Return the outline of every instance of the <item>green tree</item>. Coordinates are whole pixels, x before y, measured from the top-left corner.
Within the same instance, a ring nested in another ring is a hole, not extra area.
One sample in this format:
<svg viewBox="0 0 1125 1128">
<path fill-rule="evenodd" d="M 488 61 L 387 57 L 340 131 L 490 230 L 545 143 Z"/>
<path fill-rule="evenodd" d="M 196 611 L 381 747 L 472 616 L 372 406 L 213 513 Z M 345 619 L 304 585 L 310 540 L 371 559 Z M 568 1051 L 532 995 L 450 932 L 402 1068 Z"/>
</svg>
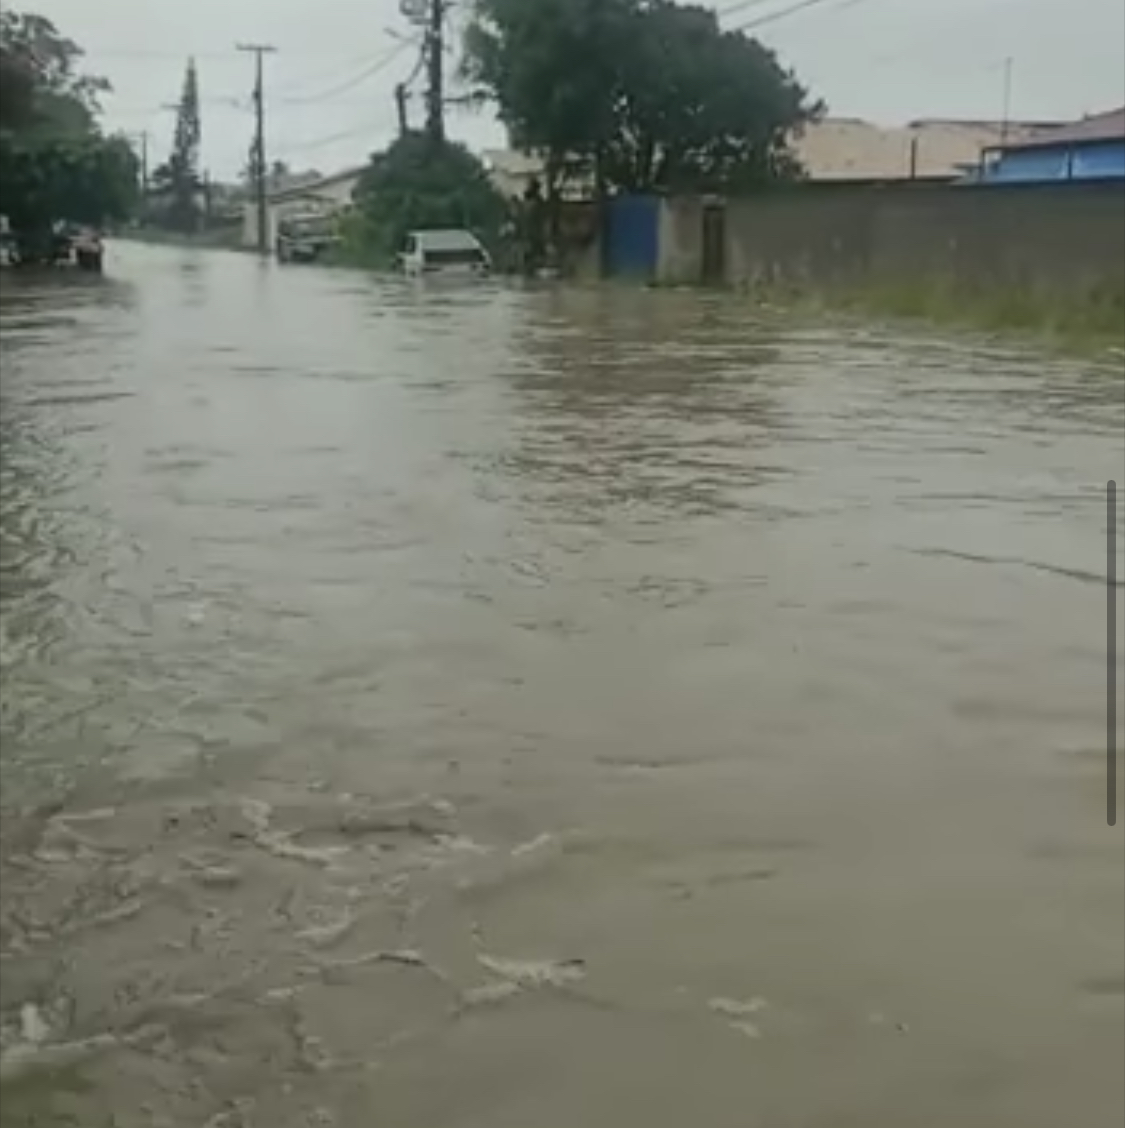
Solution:
<svg viewBox="0 0 1125 1128">
<path fill-rule="evenodd" d="M 169 196 L 165 219 L 169 227 L 186 232 L 195 231 L 199 225 L 201 213 L 199 203 L 202 182 L 199 169 L 199 158 L 202 133 L 201 128 L 198 77 L 194 59 L 189 59 L 186 67 L 181 95 L 178 105 L 171 155 L 167 163 L 154 172 L 153 181 L 158 190 Z"/>
<path fill-rule="evenodd" d="M 6 9 L 0 15 L 0 212 L 8 216 L 16 230 L 33 237 L 59 219 L 95 224 L 126 217 L 135 207 L 138 194 L 138 160 L 128 143 L 122 138 L 105 138 L 98 128 L 98 96 L 109 88 L 105 80 L 81 74 L 78 68 L 83 52 L 47 19 Z"/>
<path fill-rule="evenodd" d="M 479 0 L 466 35 L 466 72 L 483 95 L 495 101 L 517 147 L 541 150 L 547 157 L 549 195 L 571 168 L 593 173 L 602 187 L 634 192 L 738 190 L 762 181 L 795 176 L 801 171 L 790 146 L 794 133 L 823 110 L 771 51 L 743 33 L 722 31 L 715 11 L 658 0 Z"/>
<path fill-rule="evenodd" d="M 11 133 L 0 133 L 0 210 L 8 216 L 15 230 L 33 235 L 46 229 L 57 219 L 98 226 L 108 219 L 125 218 L 135 208 L 138 196 L 138 160 L 128 142 L 120 138 L 104 139 L 94 134 L 85 137 L 21 138 Z"/>
<path fill-rule="evenodd" d="M 463 70 L 481 97 L 495 102 L 514 146 L 524 150 L 541 152 L 545 158 L 545 188 L 548 199 L 555 199 L 568 176 L 588 174 L 617 132 L 622 91 L 622 61 L 629 54 L 641 0 L 476 0 L 475 12 L 466 30 Z"/>
<path fill-rule="evenodd" d="M 437 144 L 426 135 L 411 133 L 395 141 L 388 149 L 373 156 L 355 191 L 355 211 L 346 228 L 352 252 L 365 259 L 389 263 L 411 230 L 431 228 L 467 228 L 488 242 L 493 240 L 505 216 L 505 203 L 491 184 L 483 164 L 463 146 L 449 142 Z"/>
<path fill-rule="evenodd" d="M 635 18 L 636 32 L 622 61 L 622 91 L 615 131 L 607 157 L 607 179 L 629 191 L 738 191 L 766 181 L 791 178 L 801 171 L 790 145 L 795 132 L 823 111 L 821 103 L 812 101 L 792 72 L 784 69 L 773 52 L 743 33 L 722 31 L 715 12 L 707 8 L 681 6 L 666 0 L 652 0 Z"/>
<path fill-rule="evenodd" d="M 90 132 L 94 130 L 99 107 L 98 97 L 110 89 L 107 80 L 80 74 L 76 68 L 84 53 L 73 41 L 61 35 L 53 23 L 44 17 L 5 9 L 0 14 L 0 129 L 62 133 Z"/>
</svg>

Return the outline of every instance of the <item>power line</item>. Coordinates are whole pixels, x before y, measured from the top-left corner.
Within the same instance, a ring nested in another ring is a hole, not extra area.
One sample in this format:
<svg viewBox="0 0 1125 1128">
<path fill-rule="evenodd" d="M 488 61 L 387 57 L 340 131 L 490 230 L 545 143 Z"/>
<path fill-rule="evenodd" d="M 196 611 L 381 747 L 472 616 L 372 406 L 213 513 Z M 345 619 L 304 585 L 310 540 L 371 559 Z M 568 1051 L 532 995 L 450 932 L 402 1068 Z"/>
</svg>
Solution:
<svg viewBox="0 0 1125 1128">
<path fill-rule="evenodd" d="M 725 5 L 717 9 L 716 14 L 720 19 L 724 19 L 733 15 L 756 8 L 764 6 L 775 2 L 775 0 L 735 0 L 735 2 Z"/>
<path fill-rule="evenodd" d="M 200 99 L 200 108 L 219 109 L 232 109 L 244 112 L 252 108 L 252 102 L 241 96 L 214 96 Z M 105 109 L 106 115 L 120 117 L 141 117 L 154 116 L 167 108 L 166 104 L 152 104 L 148 106 L 115 106 L 111 103 Z"/>
<path fill-rule="evenodd" d="M 355 88 L 384 70 L 400 57 L 407 48 L 415 45 L 413 41 L 405 41 L 396 44 L 391 51 L 375 60 L 353 77 L 326 90 L 303 96 L 282 99 L 286 105 L 308 105 L 332 99 Z"/>
<path fill-rule="evenodd" d="M 840 10 L 857 6 L 867 0 L 843 0 L 842 4 L 837 0 L 798 0 L 776 11 L 767 13 L 744 22 L 735 26 L 732 30 L 742 32 L 750 31 L 787 18 L 828 3 L 833 3 Z"/>
<path fill-rule="evenodd" d="M 284 147 L 282 155 L 287 157 L 295 153 L 302 153 L 325 147 L 329 145 L 365 134 L 370 134 L 377 126 L 375 122 L 370 121 L 360 126 L 351 128 L 329 135 L 307 141 L 295 143 Z"/>
</svg>

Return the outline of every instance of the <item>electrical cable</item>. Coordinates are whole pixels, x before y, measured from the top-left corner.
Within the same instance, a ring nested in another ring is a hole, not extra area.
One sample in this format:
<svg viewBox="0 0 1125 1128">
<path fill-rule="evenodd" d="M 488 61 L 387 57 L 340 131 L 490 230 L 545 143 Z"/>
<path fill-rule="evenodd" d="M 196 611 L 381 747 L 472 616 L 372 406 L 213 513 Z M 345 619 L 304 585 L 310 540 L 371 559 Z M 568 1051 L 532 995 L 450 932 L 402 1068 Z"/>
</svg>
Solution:
<svg viewBox="0 0 1125 1128">
<path fill-rule="evenodd" d="M 283 105 L 309 105 L 329 100 L 349 91 L 381 72 L 398 59 L 407 48 L 414 45 L 414 41 L 403 41 L 395 45 L 390 52 L 376 59 L 357 75 L 327 90 L 301 97 L 284 98 L 279 100 Z"/>
<path fill-rule="evenodd" d="M 828 3 L 837 3 L 837 0 L 797 0 L 797 2 L 773 12 L 769 12 L 737 25 L 730 30 L 742 32 L 750 31 L 787 18 Z M 843 4 L 838 4 L 839 9 L 843 9 L 857 6 L 867 0 L 844 0 Z"/>
<path fill-rule="evenodd" d="M 777 0 L 734 0 L 736 1 L 717 8 L 716 14 L 721 20 L 743 12 L 775 2 Z"/>
</svg>

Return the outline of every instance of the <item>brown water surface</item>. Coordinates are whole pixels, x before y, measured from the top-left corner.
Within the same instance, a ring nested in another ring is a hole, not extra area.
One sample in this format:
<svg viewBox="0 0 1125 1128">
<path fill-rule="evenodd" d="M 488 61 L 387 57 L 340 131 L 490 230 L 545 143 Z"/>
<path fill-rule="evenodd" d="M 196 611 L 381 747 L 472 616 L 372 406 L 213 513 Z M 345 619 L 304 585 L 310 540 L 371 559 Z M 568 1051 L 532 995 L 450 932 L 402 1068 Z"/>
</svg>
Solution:
<svg viewBox="0 0 1125 1128">
<path fill-rule="evenodd" d="M 426 287 L 221 255 L 118 246 L 107 278 L 4 279 L 0 412 L 0 634 L 3 809 L 1 927 L 3 1124 L 181 1128 L 1117 1128 L 1125 1115 L 1125 859 L 1122 830 L 1106 827 L 1106 481 L 1125 472 L 1125 387 L 1120 370 L 974 341 L 759 318 L 742 298 L 684 293 Z"/>
</svg>

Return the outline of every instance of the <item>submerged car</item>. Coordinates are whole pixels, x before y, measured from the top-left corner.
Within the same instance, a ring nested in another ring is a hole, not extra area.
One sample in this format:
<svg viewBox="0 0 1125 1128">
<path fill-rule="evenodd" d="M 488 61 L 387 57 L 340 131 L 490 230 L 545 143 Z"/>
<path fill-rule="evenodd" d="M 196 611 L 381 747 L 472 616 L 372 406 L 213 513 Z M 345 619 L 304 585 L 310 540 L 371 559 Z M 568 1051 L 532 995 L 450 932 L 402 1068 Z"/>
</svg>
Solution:
<svg viewBox="0 0 1125 1128">
<path fill-rule="evenodd" d="M 82 228 L 73 233 L 70 238 L 70 246 L 74 261 L 80 269 L 99 273 L 103 270 L 104 254 L 104 246 L 101 235 L 95 230 L 88 228 Z"/>
<path fill-rule="evenodd" d="M 414 231 L 407 236 L 403 250 L 398 257 L 400 268 L 409 276 L 444 274 L 468 276 L 485 276 L 491 272 L 492 262 L 488 252 L 478 238 L 466 229 Z"/>
<path fill-rule="evenodd" d="M 7 229 L 0 233 L 0 260 L 4 265 L 37 267 L 54 266 L 76 266 L 80 269 L 100 273 L 104 263 L 104 246 L 101 234 L 95 228 L 59 221 L 49 226 L 17 231 Z"/>
<path fill-rule="evenodd" d="M 320 214 L 309 214 L 283 218 L 279 223 L 276 244 L 277 261 L 284 263 L 310 263 L 318 261 L 327 250 L 339 243 L 339 236 L 334 218 Z"/>
</svg>

